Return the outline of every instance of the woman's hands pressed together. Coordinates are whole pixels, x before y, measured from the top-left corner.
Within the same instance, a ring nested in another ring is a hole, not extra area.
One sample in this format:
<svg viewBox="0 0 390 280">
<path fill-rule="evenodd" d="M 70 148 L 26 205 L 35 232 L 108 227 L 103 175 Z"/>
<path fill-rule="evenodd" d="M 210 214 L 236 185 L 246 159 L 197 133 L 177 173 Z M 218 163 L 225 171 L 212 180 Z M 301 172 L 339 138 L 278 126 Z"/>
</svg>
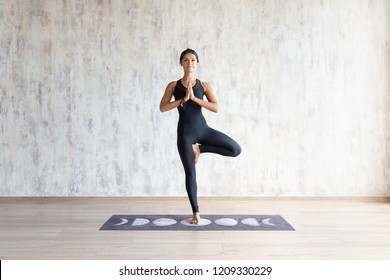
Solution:
<svg viewBox="0 0 390 280">
<path fill-rule="evenodd" d="M 193 91 L 192 84 L 191 80 L 189 80 L 187 84 L 186 94 L 184 98 L 184 101 L 187 102 L 189 100 L 195 101 L 193 100 L 195 100 L 195 96 Z"/>
</svg>

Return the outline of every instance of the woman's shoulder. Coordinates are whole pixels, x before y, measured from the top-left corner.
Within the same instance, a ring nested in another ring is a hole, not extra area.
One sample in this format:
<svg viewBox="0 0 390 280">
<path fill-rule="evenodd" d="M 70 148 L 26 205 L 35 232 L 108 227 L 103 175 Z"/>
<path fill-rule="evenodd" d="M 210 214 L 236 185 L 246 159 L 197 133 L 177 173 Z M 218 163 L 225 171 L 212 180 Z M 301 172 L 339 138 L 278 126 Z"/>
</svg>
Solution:
<svg viewBox="0 0 390 280">
<path fill-rule="evenodd" d="M 174 89 L 176 87 L 177 83 L 177 81 L 173 81 L 169 82 L 166 88 L 169 89 Z"/>
<path fill-rule="evenodd" d="M 204 81 L 200 81 L 201 84 L 204 89 L 205 92 L 212 87 L 210 85 L 209 83 Z"/>
<path fill-rule="evenodd" d="M 167 86 L 176 86 L 176 85 L 178 81 L 173 81 L 169 82 Z"/>
</svg>

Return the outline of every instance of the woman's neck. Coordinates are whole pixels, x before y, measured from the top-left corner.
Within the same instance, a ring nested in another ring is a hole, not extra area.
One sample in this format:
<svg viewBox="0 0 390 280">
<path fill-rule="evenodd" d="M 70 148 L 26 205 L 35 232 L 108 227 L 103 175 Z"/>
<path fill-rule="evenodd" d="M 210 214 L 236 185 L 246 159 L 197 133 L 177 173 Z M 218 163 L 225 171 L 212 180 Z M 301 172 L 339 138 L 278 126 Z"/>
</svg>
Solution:
<svg viewBox="0 0 390 280">
<path fill-rule="evenodd" d="M 185 73 L 182 79 L 183 83 L 188 83 L 190 80 L 191 82 L 196 80 L 195 74 L 191 73 Z"/>
</svg>

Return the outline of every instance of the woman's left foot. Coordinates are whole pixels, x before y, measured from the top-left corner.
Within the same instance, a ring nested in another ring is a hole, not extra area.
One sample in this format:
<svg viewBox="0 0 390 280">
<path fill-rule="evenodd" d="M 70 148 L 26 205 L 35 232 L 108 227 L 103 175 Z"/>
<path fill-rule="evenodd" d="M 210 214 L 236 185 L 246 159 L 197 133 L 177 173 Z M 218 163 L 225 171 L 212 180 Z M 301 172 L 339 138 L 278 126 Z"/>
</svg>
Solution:
<svg viewBox="0 0 390 280">
<path fill-rule="evenodd" d="M 192 147 L 193 145 L 194 159 L 195 165 L 196 165 L 199 159 L 200 153 L 200 149 L 198 144 L 193 144 Z"/>
<path fill-rule="evenodd" d="M 190 220 L 190 224 L 192 224 L 197 225 L 200 221 L 200 216 L 199 212 L 195 212 L 193 215 L 193 217 L 191 221 Z"/>
</svg>

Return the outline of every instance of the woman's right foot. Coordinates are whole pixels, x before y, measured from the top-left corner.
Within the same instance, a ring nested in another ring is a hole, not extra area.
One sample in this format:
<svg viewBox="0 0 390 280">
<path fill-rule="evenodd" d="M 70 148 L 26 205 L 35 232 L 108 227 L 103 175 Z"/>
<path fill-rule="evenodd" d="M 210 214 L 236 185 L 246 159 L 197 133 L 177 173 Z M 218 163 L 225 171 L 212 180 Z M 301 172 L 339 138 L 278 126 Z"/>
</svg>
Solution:
<svg viewBox="0 0 390 280">
<path fill-rule="evenodd" d="M 194 159 L 195 165 L 196 165 L 199 159 L 200 153 L 200 149 L 198 144 L 194 144 L 192 145 L 194 154 Z"/>
</svg>

